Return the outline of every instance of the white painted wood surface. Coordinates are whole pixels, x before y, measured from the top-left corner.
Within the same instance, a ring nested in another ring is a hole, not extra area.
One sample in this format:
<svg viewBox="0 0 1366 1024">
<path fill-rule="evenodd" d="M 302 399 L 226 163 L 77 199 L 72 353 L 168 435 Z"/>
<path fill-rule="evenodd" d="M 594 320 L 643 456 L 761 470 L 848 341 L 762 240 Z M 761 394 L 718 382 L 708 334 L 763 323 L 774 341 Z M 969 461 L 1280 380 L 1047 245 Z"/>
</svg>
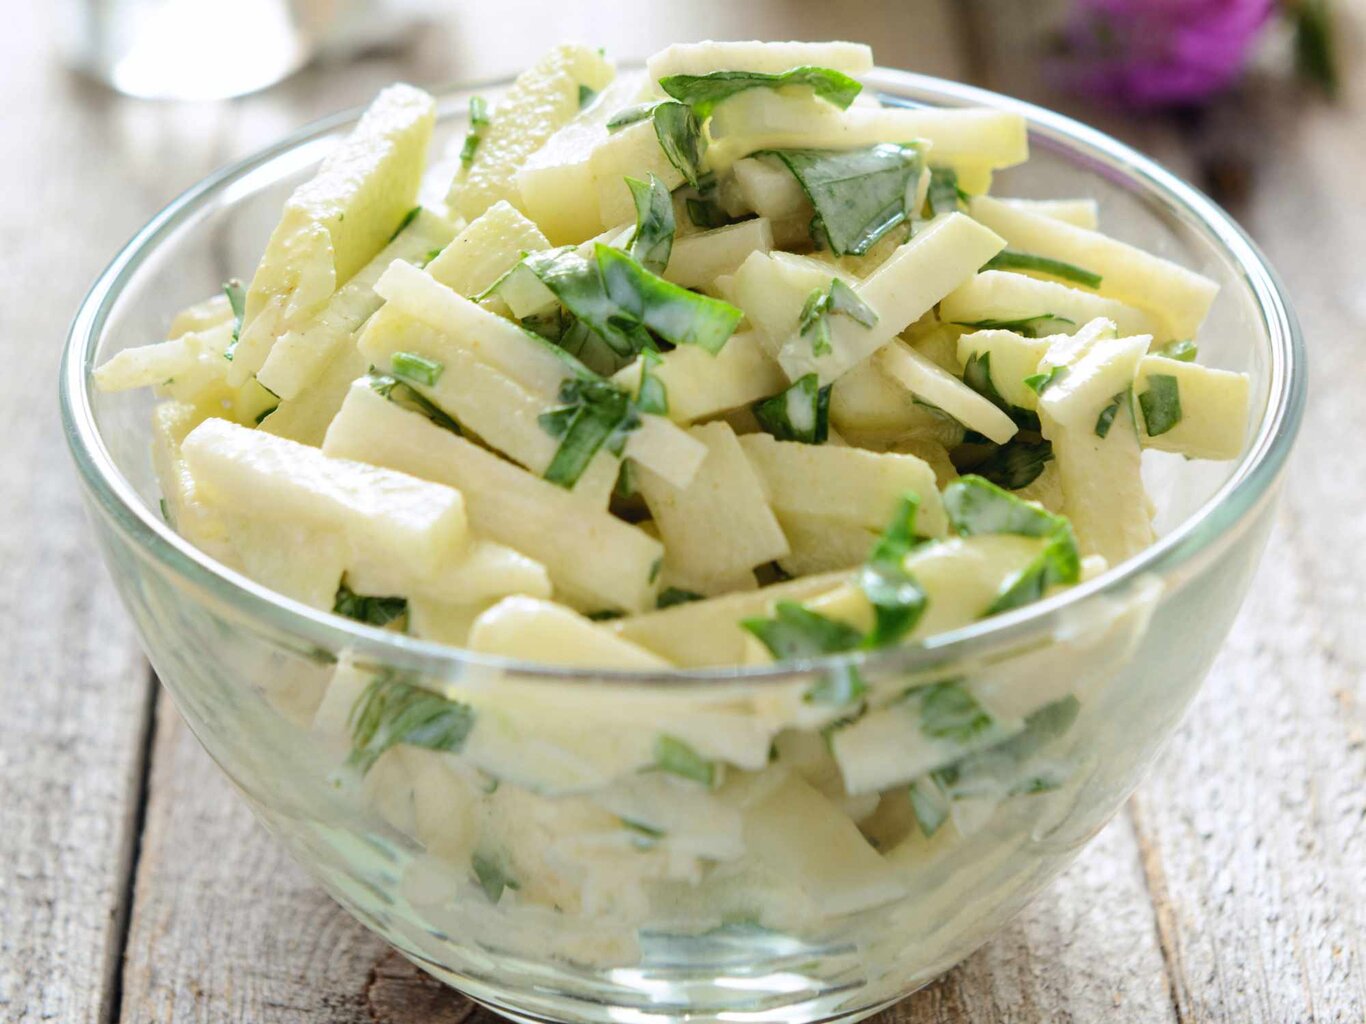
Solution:
<svg viewBox="0 0 1366 1024">
<path fill-rule="evenodd" d="M 1038 5 L 1006 0 L 832 4 L 801 0 L 579 3 L 509 0 L 462 8 L 447 31 L 427 33 L 405 52 L 312 69 L 267 94 L 226 104 L 155 105 L 120 99 L 63 72 L 49 53 L 40 5 L 14 5 L 0 49 L 6 187 L 0 205 L 0 342 L 10 372 L 0 382 L 0 425 L 7 452 L 0 480 L 0 632 L 6 657 L 0 699 L 12 722 L 0 747 L 0 1020 L 408 1024 L 489 1018 L 406 965 L 320 894 L 257 826 L 163 698 L 154 710 L 147 670 L 85 533 L 52 399 L 60 337 L 85 285 L 124 239 L 159 206 L 210 169 L 326 112 L 362 102 L 380 85 L 399 76 L 423 84 L 486 80 L 517 70 L 531 53 L 565 37 L 597 41 L 627 60 L 673 40 L 714 35 L 866 38 L 884 63 L 967 79 L 1058 106 L 1039 74 L 1037 40 L 1047 27 Z M 900 1024 L 1092 1022 L 1359 1022 L 1366 1019 L 1366 635 L 1359 629 L 1366 565 L 1360 437 L 1366 436 L 1366 406 L 1357 395 L 1366 312 L 1360 280 L 1362 203 L 1357 179 L 1366 156 L 1366 75 L 1356 69 L 1366 18 L 1360 3 L 1344 4 L 1347 84 L 1337 107 L 1253 87 L 1194 125 L 1072 110 L 1216 188 L 1280 267 L 1299 305 L 1313 353 L 1311 405 L 1280 524 L 1248 605 L 1195 707 L 1128 809 L 1016 923 L 962 966 L 883 1016 Z"/>
</svg>

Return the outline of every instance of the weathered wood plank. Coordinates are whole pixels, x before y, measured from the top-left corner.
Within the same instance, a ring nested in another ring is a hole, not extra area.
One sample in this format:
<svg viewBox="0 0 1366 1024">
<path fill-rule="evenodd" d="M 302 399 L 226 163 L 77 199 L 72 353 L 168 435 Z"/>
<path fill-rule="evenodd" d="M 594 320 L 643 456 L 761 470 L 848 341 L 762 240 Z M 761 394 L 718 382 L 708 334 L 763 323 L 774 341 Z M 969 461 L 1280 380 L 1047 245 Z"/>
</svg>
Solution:
<svg viewBox="0 0 1366 1024">
<path fill-rule="evenodd" d="M 1330 438 L 1356 437 L 1366 426 L 1366 411 L 1353 393 L 1366 308 L 1352 298 L 1360 290 L 1354 253 L 1363 211 L 1357 169 L 1365 155 L 1366 75 L 1359 69 L 1366 15 L 1360 5 L 1337 4 L 1345 88 L 1338 104 L 1325 104 L 1286 85 L 1258 78 L 1195 118 L 1126 117 L 1057 98 L 1037 72 L 1009 54 L 1037 52 L 1021 31 L 1019 5 L 978 0 L 978 25 L 1004 42 L 985 69 L 993 86 L 1001 67 L 1011 88 L 1080 116 L 1163 159 L 1210 191 L 1241 219 L 1284 275 L 1303 319 L 1311 351 L 1311 399 L 1302 442 L 1290 471 L 1282 520 L 1244 612 L 1195 707 L 1129 808 L 1157 914 L 1176 1009 L 1182 1021 L 1358 1021 L 1366 1019 L 1366 914 L 1366 713 L 1363 709 L 1366 644 L 1359 626 L 1366 544 L 1366 522 L 1357 511 L 1363 484 Z"/>
</svg>

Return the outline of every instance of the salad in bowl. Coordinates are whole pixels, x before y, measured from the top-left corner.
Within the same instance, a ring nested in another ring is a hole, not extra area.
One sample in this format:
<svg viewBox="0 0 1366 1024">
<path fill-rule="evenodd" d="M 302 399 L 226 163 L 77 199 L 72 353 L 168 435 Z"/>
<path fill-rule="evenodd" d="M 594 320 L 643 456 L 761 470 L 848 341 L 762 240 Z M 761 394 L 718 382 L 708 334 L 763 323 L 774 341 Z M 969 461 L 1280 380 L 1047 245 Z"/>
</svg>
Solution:
<svg viewBox="0 0 1366 1024">
<path fill-rule="evenodd" d="M 1107 232 L 1101 177 L 1048 154 L 1042 179 L 1077 188 L 1043 197 L 996 186 L 1029 169 L 1033 112 L 1004 102 L 930 104 L 895 88 L 858 43 L 707 43 L 669 46 L 639 70 L 619 70 L 593 47 L 558 46 L 492 100 L 473 95 L 439 118 L 439 101 L 410 85 L 389 86 L 289 191 L 254 269 L 166 318 L 166 340 L 111 343 L 107 326 L 79 369 L 89 403 L 138 402 L 146 499 L 166 522 L 149 530 L 185 565 L 154 573 L 112 553 L 155 664 L 201 736 L 263 815 L 338 898 L 425 968 L 514 1017 L 589 1020 L 778 1014 L 791 1021 L 860 1016 L 920 985 L 982 942 L 1110 816 L 1205 672 L 1260 551 L 1269 502 L 1233 493 L 1269 492 L 1278 463 L 1267 444 L 1294 431 L 1274 343 L 1210 325 L 1215 301 L 1261 312 L 1275 297 L 1219 294 L 1257 255 L 1220 213 L 1139 165 L 1133 189 L 1179 196 L 1207 235 L 1154 250 Z M 1049 147 L 1098 145 L 1056 118 Z M 434 134 L 463 116 L 463 128 L 429 164 Z M 135 544 L 112 520 L 100 533 L 108 552 Z"/>
</svg>

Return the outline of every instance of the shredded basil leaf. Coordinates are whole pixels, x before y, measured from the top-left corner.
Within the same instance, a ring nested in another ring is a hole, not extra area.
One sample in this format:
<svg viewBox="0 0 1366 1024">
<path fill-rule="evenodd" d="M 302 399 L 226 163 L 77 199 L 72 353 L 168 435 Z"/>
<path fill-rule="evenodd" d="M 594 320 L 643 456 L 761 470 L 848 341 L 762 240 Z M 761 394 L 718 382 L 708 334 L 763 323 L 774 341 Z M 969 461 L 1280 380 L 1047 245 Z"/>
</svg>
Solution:
<svg viewBox="0 0 1366 1024">
<path fill-rule="evenodd" d="M 578 89 L 578 105 L 580 110 L 587 108 L 597 96 L 598 92 L 585 84 L 580 83 Z"/>
<path fill-rule="evenodd" d="M 1013 439 L 999 447 L 987 458 L 973 467 L 973 473 L 1007 490 L 1018 490 L 1033 482 L 1043 471 L 1045 466 L 1053 457 L 1051 442 L 1044 440 L 1037 443 L 1018 439 Z"/>
<path fill-rule="evenodd" d="M 393 242 L 418 216 L 422 212 L 422 208 L 419 204 L 408 211 L 399 223 L 390 237 L 388 242 Z"/>
<path fill-rule="evenodd" d="M 703 175 L 701 165 L 705 144 L 698 119 L 691 108 L 686 104 L 666 101 L 658 104 L 653 108 L 652 115 L 656 136 L 668 160 L 694 188 L 698 188 Z"/>
<path fill-rule="evenodd" d="M 754 618 L 742 620 L 740 625 L 763 643 L 777 659 L 809 658 L 856 649 L 864 639 L 861 631 L 845 623 L 836 621 L 814 612 L 795 602 L 781 601 L 776 604 L 774 619 Z"/>
<path fill-rule="evenodd" d="M 664 733 L 656 737 L 654 767 L 659 770 L 698 782 L 708 787 L 714 786 L 716 779 L 716 766 L 714 762 L 702 756 L 692 746 L 677 738 Z"/>
<path fill-rule="evenodd" d="M 693 292 L 649 272 L 625 254 L 600 243 L 594 249 L 607 294 L 619 311 L 674 345 L 694 344 L 714 354 L 720 350 L 733 333 L 744 313 L 728 303 Z"/>
<path fill-rule="evenodd" d="M 246 295 L 245 290 L 240 280 L 233 278 L 223 284 L 223 292 L 228 300 L 233 319 L 233 327 L 230 342 L 224 352 L 224 356 L 229 362 L 233 359 L 236 347 L 238 343 L 244 319 Z"/>
<path fill-rule="evenodd" d="M 587 613 L 586 617 L 593 621 L 609 621 L 621 618 L 625 615 L 622 611 L 609 609 L 605 609 Z"/>
<path fill-rule="evenodd" d="M 878 322 L 878 316 L 849 285 L 839 278 L 834 278 L 827 290 L 815 289 L 809 294 L 799 315 L 798 326 L 800 335 L 809 338 L 814 356 L 828 355 L 833 349 L 828 317 L 835 314 L 843 315 L 866 327 L 872 327 Z"/>
<path fill-rule="evenodd" d="M 408 609 L 407 598 L 396 596 L 368 596 L 356 594 L 343 582 L 336 593 L 333 612 L 356 621 L 382 627 L 405 615 Z"/>
<path fill-rule="evenodd" d="M 1023 379 L 1023 383 L 1037 394 L 1041 395 L 1050 386 L 1069 372 L 1067 366 L 1056 366 L 1047 371 L 1029 376 Z"/>
<path fill-rule="evenodd" d="M 909 796 L 915 818 L 922 833 L 926 838 L 931 838 L 942 826 L 949 816 L 949 799 L 937 782 L 929 775 L 910 783 Z"/>
<path fill-rule="evenodd" d="M 920 691 L 920 730 L 929 738 L 946 740 L 960 744 L 966 744 L 992 727 L 993 719 L 973 696 L 961 686 L 960 681 L 946 681 L 929 686 Z"/>
<path fill-rule="evenodd" d="M 1028 715 L 1022 731 L 995 745 L 969 754 L 950 765 L 930 773 L 933 781 L 949 801 L 982 795 L 1005 796 L 1044 792 L 1057 787 L 1063 781 L 1057 777 L 1049 778 L 1031 769 L 1030 761 L 1049 743 L 1064 735 L 1076 720 L 1081 706 L 1075 697 L 1067 696 Z"/>
<path fill-rule="evenodd" d="M 1014 270 L 1034 271 L 1076 283 L 1092 289 L 1098 288 L 1103 280 L 1101 276 L 1074 264 L 1034 254 L 1004 250 L 987 262 L 981 269 Z"/>
<path fill-rule="evenodd" d="M 959 211 L 962 205 L 962 191 L 958 188 L 957 172 L 951 168 L 936 167 L 930 170 L 930 182 L 926 198 L 928 215 L 932 217 L 945 213 Z"/>
<path fill-rule="evenodd" d="M 1108 404 L 1099 413 L 1094 430 L 1095 435 L 1102 439 L 1107 437 L 1116 416 L 1122 407 L 1131 400 L 1131 387 L 1113 396 Z"/>
<path fill-rule="evenodd" d="M 956 326 L 968 327 L 977 330 L 1005 330 L 1014 332 L 1026 338 L 1036 338 L 1046 334 L 1062 333 L 1053 329 L 1054 325 L 1061 326 L 1075 326 L 1074 320 L 1054 314 L 1042 314 L 1038 316 L 1016 319 L 986 319 L 969 322 L 957 322 Z"/>
<path fill-rule="evenodd" d="M 703 595 L 688 590 L 675 587 L 668 587 L 660 592 L 656 603 L 658 610 L 705 599 Z"/>
<path fill-rule="evenodd" d="M 278 403 L 260 411 L 254 418 L 254 425 L 259 426 L 274 412 L 280 407 Z"/>
<path fill-rule="evenodd" d="M 478 95 L 470 98 L 468 118 L 470 129 L 465 138 L 460 155 L 461 164 L 467 167 L 472 164 L 483 135 L 483 131 L 490 123 L 487 101 Z"/>
<path fill-rule="evenodd" d="M 694 226 L 704 229 L 714 229 L 726 226 L 732 222 L 732 218 L 728 216 L 718 203 L 708 197 L 698 198 L 689 197 L 685 201 L 686 209 L 690 220 Z"/>
<path fill-rule="evenodd" d="M 391 375 L 381 374 L 371 367 L 365 382 L 377 393 L 399 406 L 422 415 L 436 425 L 462 436 L 463 432 L 457 421 L 423 395 L 411 385 Z"/>
<path fill-rule="evenodd" d="M 512 878 L 500 860 L 476 852 L 471 859 L 471 865 L 478 883 L 491 903 L 497 904 L 506 890 L 518 891 L 520 884 Z"/>
<path fill-rule="evenodd" d="M 699 119 L 706 119 L 717 104 L 741 92 L 756 88 L 778 89 L 795 86 L 809 87 L 819 97 L 845 110 L 863 89 L 858 81 L 843 73 L 832 69 L 809 66 L 801 66 L 776 74 L 745 71 L 720 71 L 702 75 L 677 74 L 661 78 L 658 83 L 666 94 L 691 106 Z"/>
<path fill-rule="evenodd" d="M 404 744 L 442 752 L 459 752 L 473 726 L 474 712 L 467 706 L 410 683 L 393 671 L 387 670 L 368 685 L 351 710 L 348 722 L 352 736 L 352 749 L 347 762 L 366 774 L 383 753 L 396 745 Z"/>
<path fill-rule="evenodd" d="M 655 274 L 662 274 L 668 265 L 676 230 L 672 196 L 659 178 L 651 173 L 648 183 L 629 177 L 625 181 L 632 194 L 637 216 L 636 227 L 629 244 L 630 255 L 645 269 Z"/>
<path fill-rule="evenodd" d="M 1139 395 L 1139 404 L 1144 417 L 1147 434 L 1151 437 L 1161 435 L 1176 426 L 1182 419 L 1178 379 L 1172 375 L 1151 373 L 1148 377 L 1148 389 Z"/>
<path fill-rule="evenodd" d="M 661 415 L 667 415 L 669 407 L 666 387 L 664 383 L 654 372 L 661 363 L 661 356 L 656 352 L 649 349 L 641 353 L 641 378 L 635 401 L 635 408 L 642 413 Z"/>
<path fill-rule="evenodd" d="M 1008 403 L 996 388 L 991 376 L 990 359 L 990 351 L 972 352 L 965 364 L 962 380 L 974 391 L 986 398 L 1009 416 L 1020 428 L 1036 432 L 1041 428 L 1037 413 Z"/>
<path fill-rule="evenodd" d="M 430 386 L 435 386 L 444 371 L 444 364 L 413 353 L 398 351 L 391 356 L 391 370 L 394 375 L 409 382 Z"/>
<path fill-rule="evenodd" d="M 668 101 L 652 101 L 621 109 L 607 121 L 606 126 L 609 133 L 614 133 L 624 128 L 652 117 L 655 110 L 660 104 Z"/>
<path fill-rule="evenodd" d="M 1163 357 L 1185 362 L 1194 362 L 1198 354 L 1198 348 L 1195 342 L 1190 339 L 1173 340 L 1159 348 L 1155 354 Z"/>
<path fill-rule="evenodd" d="M 874 609 L 874 628 L 863 640 L 863 647 L 877 648 L 896 643 L 916 627 L 927 606 L 928 596 L 913 575 L 904 568 L 904 558 L 924 542 L 914 531 L 920 501 L 915 494 L 909 492 L 902 496 L 890 522 L 875 544 L 857 579 L 858 584 Z"/>
<path fill-rule="evenodd" d="M 606 381 L 574 378 L 563 382 L 559 395 L 562 405 L 543 414 L 538 419 L 540 427 L 561 442 L 542 476 L 547 480 L 567 489 L 572 488 L 598 451 L 604 446 L 618 456 L 624 446 L 625 436 L 639 425 L 639 418 L 627 394 Z"/>
<path fill-rule="evenodd" d="M 919 147 L 880 143 L 863 149 L 841 151 L 810 149 L 774 150 L 755 155 L 770 155 L 781 161 L 798 181 L 814 207 L 813 240 L 826 244 L 836 254 L 863 255 L 881 238 L 908 218 L 907 196 L 925 166 Z"/>
<path fill-rule="evenodd" d="M 832 385 L 820 387 L 817 374 L 811 373 L 803 376 L 782 392 L 752 404 L 751 408 L 761 428 L 779 440 L 813 444 L 824 444 L 829 436 L 829 405 Z"/>
</svg>

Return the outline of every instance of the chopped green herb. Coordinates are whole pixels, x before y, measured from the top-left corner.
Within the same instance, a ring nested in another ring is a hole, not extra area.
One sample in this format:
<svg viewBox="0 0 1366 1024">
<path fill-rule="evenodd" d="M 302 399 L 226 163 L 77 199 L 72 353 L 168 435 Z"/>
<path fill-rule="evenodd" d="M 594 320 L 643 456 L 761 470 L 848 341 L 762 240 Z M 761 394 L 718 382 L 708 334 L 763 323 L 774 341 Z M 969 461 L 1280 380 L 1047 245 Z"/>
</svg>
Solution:
<svg viewBox="0 0 1366 1024">
<path fill-rule="evenodd" d="M 1192 339 L 1181 339 L 1172 341 L 1160 347 L 1155 354 L 1163 357 L 1185 362 L 1194 362 L 1198 354 L 1198 347 Z"/>
<path fill-rule="evenodd" d="M 690 185 L 697 189 L 703 176 L 701 165 L 705 142 L 698 119 L 690 107 L 682 103 L 665 101 L 654 106 L 652 115 L 656 136 L 666 157 Z"/>
<path fill-rule="evenodd" d="M 500 861 L 480 853 L 475 853 L 470 860 L 477 881 L 491 903 L 497 904 L 506 890 L 516 891 L 521 887 L 509 874 Z"/>
<path fill-rule="evenodd" d="M 389 238 L 389 242 L 393 242 L 418 216 L 423 208 L 419 205 L 410 209 L 401 220 Z"/>
<path fill-rule="evenodd" d="M 920 501 L 915 494 L 909 492 L 903 495 L 889 524 L 875 544 L 858 577 L 858 584 L 873 607 L 875 617 L 874 628 L 863 641 L 863 646 L 871 648 L 883 647 L 897 642 L 915 627 L 928 604 L 928 596 L 912 575 L 904 567 L 904 558 L 923 543 L 914 530 Z"/>
<path fill-rule="evenodd" d="M 1067 366 L 1054 366 L 1050 370 L 1025 377 L 1023 383 L 1037 394 L 1041 394 L 1051 385 L 1061 378 L 1065 376 L 1068 371 Z"/>
<path fill-rule="evenodd" d="M 659 840 L 665 837 L 666 832 L 635 820 L 623 817 L 619 819 L 622 826 L 626 829 L 635 834 L 632 838 L 633 845 L 640 849 L 646 849 L 653 848 Z"/>
<path fill-rule="evenodd" d="M 1055 788 L 1061 781 L 1056 767 L 1042 771 L 1030 761 L 1049 743 L 1066 733 L 1078 717 L 1080 706 L 1075 697 L 1068 696 L 1045 706 L 1026 717 L 1023 730 L 1000 743 L 972 753 L 946 767 L 933 772 L 931 778 L 950 801 L 981 795 L 1006 796 L 1042 792 Z"/>
<path fill-rule="evenodd" d="M 720 350 L 733 333 L 743 315 L 741 311 L 728 303 L 687 290 L 649 272 L 624 253 L 598 243 L 594 250 L 607 294 L 619 311 L 674 345 L 694 344 L 714 354 Z"/>
<path fill-rule="evenodd" d="M 660 415 L 666 415 L 669 407 L 665 383 L 654 372 L 661 363 L 661 357 L 657 352 L 647 349 L 641 353 L 641 379 L 635 402 L 636 409 L 642 413 Z"/>
<path fill-rule="evenodd" d="M 662 556 L 655 559 L 652 563 L 647 578 L 647 582 L 651 584 L 656 582 L 662 569 L 663 560 Z"/>
<path fill-rule="evenodd" d="M 444 246 L 431 249 L 424 256 L 418 266 L 425 267 L 440 255 L 444 250 Z"/>
<path fill-rule="evenodd" d="M 969 322 L 959 322 L 955 325 L 979 330 L 1004 330 L 1011 331 L 1027 338 L 1034 338 L 1053 333 L 1063 333 L 1056 328 L 1075 326 L 1074 320 L 1054 314 L 1043 314 L 1038 316 L 1018 319 L 986 319 Z"/>
<path fill-rule="evenodd" d="M 623 499 L 629 499 L 635 496 L 637 492 L 635 477 L 634 461 L 629 459 L 621 459 L 618 474 L 613 490 L 614 496 Z"/>
<path fill-rule="evenodd" d="M 959 681 L 946 681 L 924 688 L 920 693 L 920 729 L 927 737 L 966 744 L 993 726 L 993 719 L 970 693 L 963 689 Z"/>
<path fill-rule="evenodd" d="M 651 101 L 622 109 L 612 116 L 606 123 L 606 127 L 609 133 L 614 133 L 633 124 L 646 120 L 652 117 L 656 108 L 661 104 L 669 101 Z"/>
<path fill-rule="evenodd" d="M 706 119 L 717 104 L 741 92 L 756 88 L 780 89 L 790 87 L 809 87 L 819 97 L 842 109 L 847 108 L 863 89 L 858 81 L 836 70 L 803 65 L 778 74 L 743 71 L 720 71 L 702 75 L 677 74 L 661 78 L 658 83 L 666 94 L 691 106 L 699 119 Z"/>
<path fill-rule="evenodd" d="M 228 300 L 233 319 L 233 325 L 230 343 L 225 347 L 224 355 L 227 360 L 232 361 L 240 336 L 244 319 L 246 295 L 245 290 L 240 280 L 233 278 L 223 284 L 223 291 Z"/>
<path fill-rule="evenodd" d="M 568 489 L 572 488 L 599 449 L 605 447 L 619 456 L 627 434 L 639 425 L 639 419 L 627 394 L 606 381 L 575 379 L 564 381 L 559 394 L 562 405 L 541 415 L 538 419 L 540 426 L 561 443 L 543 475 L 546 480 Z"/>
<path fill-rule="evenodd" d="M 863 634 L 857 628 L 816 613 L 795 602 L 782 601 L 775 604 L 775 618 L 753 618 L 742 620 L 739 625 L 760 640 L 777 659 L 811 658 L 823 655 L 854 650 L 862 644 Z"/>
<path fill-rule="evenodd" d="M 624 613 L 618 610 L 605 609 L 587 613 L 586 617 L 593 621 L 609 621 L 622 618 Z"/>
<path fill-rule="evenodd" d="M 261 410 L 254 418 L 254 425 L 259 426 L 274 412 L 280 407 L 278 403 Z"/>
<path fill-rule="evenodd" d="M 379 374 L 372 366 L 366 379 L 369 386 L 381 396 L 402 407 L 422 415 L 436 425 L 460 435 L 464 434 L 458 422 L 409 384 L 391 375 Z"/>
<path fill-rule="evenodd" d="M 910 802 L 919 828 L 926 838 L 932 837 L 949 817 L 949 799 L 937 782 L 929 775 L 911 783 L 909 790 Z"/>
<path fill-rule="evenodd" d="M 598 92 L 585 84 L 580 83 L 578 90 L 578 106 L 581 111 L 591 104 L 598 94 Z"/>
<path fill-rule="evenodd" d="M 820 387 L 815 372 L 803 376 L 782 392 L 752 404 L 751 409 L 761 428 L 779 440 L 816 444 L 825 444 L 829 433 L 829 405 L 832 386 Z"/>
<path fill-rule="evenodd" d="M 469 102 L 469 113 L 468 118 L 470 129 L 465 138 L 460 155 L 461 164 L 467 167 L 473 162 L 485 128 L 490 124 L 487 101 L 479 96 L 473 96 Z"/>
<path fill-rule="evenodd" d="M 958 186 L 957 172 L 951 168 L 930 168 L 930 182 L 926 198 L 929 216 L 931 217 L 950 212 L 957 212 L 961 207 L 961 191 Z"/>
<path fill-rule="evenodd" d="M 987 262 L 981 269 L 1014 270 L 1033 271 L 1073 282 L 1094 289 L 1099 287 L 1102 281 L 1102 276 L 1070 263 L 1034 254 L 1004 250 Z"/>
<path fill-rule="evenodd" d="M 1106 438 L 1120 409 L 1127 403 L 1131 402 L 1131 388 L 1126 388 L 1126 390 L 1116 394 L 1106 406 L 1099 413 L 1094 430 L 1095 435 L 1102 439 Z"/>
<path fill-rule="evenodd" d="M 162 498 L 159 501 L 159 509 L 164 522 L 170 525 L 174 525 L 169 511 L 169 507 L 166 499 Z"/>
<path fill-rule="evenodd" d="M 983 461 L 973 466 L 973 473 L 1007 490 L 1018 490 L 1033 482 L 1042 473 L 1045 466 L 1053 457 L 1052 445 L 1049 441 L 1031 442 L 1016 438 L 999 447 Z"/>
<path fill-rule="evenodd" d="M 713 229 L 723 227 L 733 222 L 717 202 L 708 198 L 694 198 L 690 197 L 685 200 L 685 205 L 690 220 L 694 226 L 704 229 Z"/>
<path fill-rule="evenodd" d="M 879 319 L 876 313 L 843 279 L 833 278 L 827 290 L 816 289 L 809 294 L 799 315 L 798 325 L 800 335 L 810 339 L 813 354 L 817 356 L 828 354 L 832 351 L 831 333 L 828 319 L 830 315 L 843 315 L 866 327 L 873 327 Z"/>
<path fill-rule="evenodd" d="M 972 389 L 986 398 L 1008 415 L 1021 428 L 1037 432 L 1040 427 L 1037 413 L 1008 403 L 996 388 L 991 376 L 990 351 L 972 352 L 965 364 L 962 380 Z"/>
<path fill-rule="evenodd" d="M 391 370 L 394 375 L 409 382 L 429 386 L 435 386 L 444 371 L 444 364 L 410 352 L 398 351 L 391 356 Z"/>
<path fill-rule="evenodd" d="M 863 255 L 883 236 L 907 219 L 906 199 L 910 184 L 922 173 L 924 162 L 919 147 L 879 144 L 863 149 L 842 151 L 807 149 L 775 150 L 766 152 L 781 161 L 797 180 L 814 206 L 813 238 L 838 254 Z"/>
<path fill-rule="evenodd" d="M 868 689 L 857 670 L 850 665 L 829 670 L 823 679 L 816 683 L 804 694 L 803 699 L 808 703 L 827 706 L 844 707 L 859 702 Z"/>
<path fill-rule="evenodd" d="M 1041 552 L 1025 567 L 1004 583 L 996 598 L 986 611 L 987 616 L 1022 607 L 1042 598 L 1050 586 L 1076 583 L 1080 576 L 1080 558 L 1075 539 L 1069 526 L 1066 532 L 1052 535 Z"/>
<path fill-rule="evenodd" d="M 407 614 L 408 606 L 407 598 L 396 596 L 364 596 L 355 593 L 343 582 L 336 593 L 333 613 L 367 624 L 382 627 Z"/>
<path fill-rule="evenodd" d="M 1175 427 L 1182 419 L 1178 380 L 1175 376 L 1164 374 L 1148 374 L 1148 389 L 1137 397 L 1143 414 L 1147 434 L 1151 437 L 1159 436 Z"/>
<path fill-rule="evenodd" d="M 366 688 L 351 710 L 348 723 L 352 734 L 352 750 L 347 762 L 366 774 L 384 752 L 396 745 L 404 744 L 442 752 L 459 752 L 473 725 L 474 713 L 469 707 L 407 682 L 395 672 L 387 670 Z"/>
<path fill-rule="evenodd" d="M 1333 15 L 1329 0 L 1296 0 L 1287 5 L 1294 23 L 1294 49 L 1296 70 L 1300 78 L 1317 86 L 1329 97 L 1335 97 L 1339 90 L 1340 79 L 1333 28 Z"/>
<path fill-rule="evenodd" d="M 703 595 L 688 590 L 675 587 L 668 587 L 659 593 L 656 604 L 658 609 L 663 609 L 705 599 Z"/>
<path fill-rule="evenodd" d="M 630 255 L 645 269 L 655 274 L 662 274 L 668 265 L 676 230 L 673 204 L 670 192 L 658 177 L 651 173 L 648 183 L 629 177 L 624 180 L 631 191 L 636 211 L 636 227 L 629 244 Z"/>
<path fill-rule="evenodd" d="M 654 752 L 655 756 L 654 767 L 659 770 L 698 782 L 709 787 L 714 786 L 716 779 L 716 766 L 714 762 L 699 755 L 693 747 L 681 740 L 667 734 L 660 734 L 656 739 Z"/>
</svg>

